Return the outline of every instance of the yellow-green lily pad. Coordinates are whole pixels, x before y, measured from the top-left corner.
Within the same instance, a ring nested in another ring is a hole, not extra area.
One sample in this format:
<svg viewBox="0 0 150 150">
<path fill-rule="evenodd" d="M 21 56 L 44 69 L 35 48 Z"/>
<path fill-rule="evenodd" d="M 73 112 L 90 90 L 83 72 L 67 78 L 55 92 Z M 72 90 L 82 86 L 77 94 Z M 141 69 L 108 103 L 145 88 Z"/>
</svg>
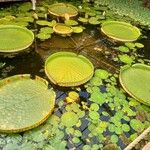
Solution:
<svg viewBox="0 0 150 150">
<path fill-rule="evenodd" d="M 127 42 L 136 41 L 139 37 L 141 35 L 140 30 L 136 27 L 130 24 L 125 22 L 113 21 L 107 21 L 103 23 L 101 29 L 102 32 L 109 37 L 115 40 L 120 41 Z"/>
<path fill-rule="evenodd" d="M 34 35 L 32 31 L 31 31 L 26 28 L 20 26 L 12 25 L 0 25 L 0 52 L 9 53 L 17 52 L 21 51 L 25 49 L 31 45 L 34 39 Z"/>
<path fill-rule="evenodd" d="M 120 81 L 121 84 L 125 91 L 130 95 L 140 102 L 145 104 L 149 106 L 150 106 L 150 66 L 142 64 L 135 64 L 130 67 L 131 66 L 124 67 L 121 69 L 119 77 Z"/>
<path fill-rule="evenodd" d="M 70 52 L 58 52 L 48 57 L 45 63 L 45 71 L 48 77 L 53 83 L 58 85 L 61 86 L 67 86 L 65 87 L 72 86 L 77 86 L 82 84 L 86 82 L 93 76 L 94 68 L 92 63 L 85 57 L 81 55 L 78 55 L 74 53 Z"/>
<path fill-rule="evenodd" d="M 70 35 L 73 31 L 72 27 L 69 26 L 65 24 L 61 23 L 57 23 L 53 28 L 54 32 L 58 34 L 65 35 Z"/>
<path fill-rule="evenodd" d="M 65 17 L 66 19 L 66 16 L 71 17 L 77 16 L 78 12 L 78 9 L 74 6 L 70 4 L 60 3 L 55 3 L 57 4 L 53 4 L 48 7 L 48 9 L 49 13 L 55 16 L 60 17 Z"/>
<path fill-rule="evenodd" d="M 29 74 L 24 74 L 22 75 L 18 75 L 12 76 L 2 80 L 0 80 L 0 115 L 0 132 L 5 132 L 9 133 L 16 132 L 22 132 L 30 129 L 36 127 L 41 124 L 49 117 L 53 110 L 55 102 L 55 94 L 53 90 L 52 89 L 48 89 L 48 85 L 47 81 L 37 76 L 36 77 L 35 79 L 31 79 Z"/>
</svg>

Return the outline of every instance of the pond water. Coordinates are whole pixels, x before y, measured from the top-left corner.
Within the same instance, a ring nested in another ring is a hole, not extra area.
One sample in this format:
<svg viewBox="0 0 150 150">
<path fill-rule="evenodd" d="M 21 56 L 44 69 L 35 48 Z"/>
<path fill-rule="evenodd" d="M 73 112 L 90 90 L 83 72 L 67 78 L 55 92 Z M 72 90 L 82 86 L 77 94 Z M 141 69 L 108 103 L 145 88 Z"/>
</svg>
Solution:
<svg viewBox="0 0 150 150">
<path fill-rule="evenodd" d="M 13 146 L 16 144 L 20 146 L 27 144 L 25 148 L 28 149 L 42 149 L 47 150 L 56 149 L 63 149 L 65 144 L 65 149 L 91 149 L 95 150 L 112 143 L 116 143 L 122 150 L 133 140 L 129 140 L 130 135 L 140 134 L 142 131 L 136 131 L 132 128 L 128 131 L 125 132 L 119 131 L 117 127 L 113 130 L 117 130 L 118 132 L 114 131 L 112 132 L 108 129 L 101 132 L 98 137 L 97 134 L 92 132 L 96 126 L 89 118 L 89 110 L 84 108 L 83 106 L 86 106 L 90 108 L 91 104 L 95 102 L 90 100 L 90 93 L 85 85 L 75 88 L 63 88 L 52 84 L 49 80 L 45 74 L 44 69 L 44 64 L 47 57 L 56 52 L 63 51 L 70 51 L 79 54 L 81 54 L 89 59 L 93 64 L 96 69 L 100 68 L 105 70 L 109 72 L 113 77 L 108 80 L 104 80 L 102 85 L 98 86 L 102 93 L 105 93 L 108 83 L 112 86 L 115 85 L 116 89 L 120 90 L 121 87 L 117 76 L 119 72 L 121 65 L 122 67 L 125 63 L 119 60 L 120 59 L 114 60 L 121 54 L 125 54 L 113 49 L 123 44 L 114 41 L 108 38 L 101 33 L 99 25 L 84 25 L 85 29 L 82 33 L 78 34 L 72 34 L 71 36 L 63 37 L 54 33 L 51 38 L 47 40 L 42 41 L 37 38 L 35 39 L 33 44 L 29 47 L 27 52 L 23 52 L 19 54 L 13 55 L 5 55 L 1 54 L 0 58 L 0 62 L 5 62 L 6 64 L 0 70 L 0 78 L 3 79 L 10 76 L 18 74 L 26 74 L 37 75 L 49 81 L 49 86 L 54 88 L 57 94 L 56 99 L 56 106 L 53 115 L 57 116 L 61 119 L 62 114 L 66 112 L 67 103 L 64 101 L 69 91 L 75 90 L 80 96 L 80 101 L 78 102 L 80 110 L 85 113 L 80 120 L 80 126 L 71 127 L 71 129 L 76 130 L 81 132 L 81 135 L 76 134 L 72 134 L 71 131 L 68 134 L 65 126 L 63 128 L 61 122 L 51 122 L 56 124 L 56 129 L 48 123 L 42 125 L 36 129 L 23 133 L 14 135 L 6 134 L 1 134 L 0 137 L 0 149 L 9 149 L 10 142 Z M 146 36 L 146 38 L 142 38 L 135 42 L 140 42 L 145 46 L 133 53 L 132 51 L 127 54 L 130 56 L 134 56 L 134 63 L 144 61 L 144 63 L 149 64 L 150 54 L 149 48 L 150 48 L 150 30 L 143 30 L 143 37 Z M 111 125 L 110 121 L 116 113 L 121 111 L 118 109 L 112 109 L 108 103 L 102 103 L 99 107 L 98 112 L 100 116 L 100 122 L 109 122 Z M 138 110 L 135 109 L 136 105 L 131 106 L 131 110 L 137 114 L 135 115 L 125 115 L 127 119 L 121 120 L 121 123 L 130 125 L 129 120 L 136 118 L 142 118 L 140 121 L 144 123 L 145 121 L 149 122 L 147 115 L 150 111 L 145 112 L 144 116 L 138 113 L 147 106 L 138 104 L 140 105 Z M 35 24 L 30 26 L 34 32 L 36 37 L 37 32 Z M 55 144 L 61 143 L 62 140 L 64 143 L 58 148 Z M 139 148 L 145 141 L 149 141 L 146 138 L 140 146 L 134 149 L 141 149 Z M 129 95 L 124 93 L 126 102 Z M 43 137 L 45 132 L 48 132 L 48 136 Z M 53 129 L 47 129 L 45 131 L 46 126 Z M 52 136 L 50 132 L 54 132 Z M 117 78 L 115 80 L 113 75 Z M 107 115 L 102 112 L 108 113 Z M 54 131 L 58 129 L 58 132 Z M 61 139 L 57 139 L 58 136 Z M 114 137 L 111 135 L 116 135 Z M 120 104 L 118 107 L 122 105 Z"/>
</svg>

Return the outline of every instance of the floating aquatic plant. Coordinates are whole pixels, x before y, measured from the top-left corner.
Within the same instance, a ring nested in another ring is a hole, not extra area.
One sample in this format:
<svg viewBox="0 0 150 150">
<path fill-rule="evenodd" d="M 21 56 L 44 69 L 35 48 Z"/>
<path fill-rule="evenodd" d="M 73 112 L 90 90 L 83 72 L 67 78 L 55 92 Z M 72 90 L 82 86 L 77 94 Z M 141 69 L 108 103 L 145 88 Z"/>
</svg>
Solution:
<svg viewBox="0 0 150 150">
<path fill-rule="evenodd" d="M 62 115 L 61 120 L 62 124 L 67 127 L 71 127 L 77 124 L 79 120 L 79 119 L 78 115 L 73 112 L 66 112 Z"/>
<path fill-rule="evenodd" d="M 111 142 L 113 143 L 117 143 L 118 141 L 118 136 L 116 135 L 112 135 L 111 138 Z"/>
<path fill-rule="evenodd" d="M 78 22 L 74 20 L 68 19 L 70 20 L 65 20 L 65 24 L 69 26 L 74 26 L 78 25 Z"/>
<path fill-rule="evenodd" d="M 134 41 L 138 39 L 141 34 L 140 31 L 137 27 L 135 27 L 128 23 L 116 21 L 107 21 L 103 23 L 101 29 L 102 32 L 109 37 L 118 41 L 122 41 L 125 42 L 130 41 Z"/>
<path fill-rule="evenodd" d="M 50 56 L 46 61 L 45 66 L 45 70 L 47 75 L 52 82 L 61 86 L 76 86 L 84 83 L 88 81 L 93 75 L 94 68 L 92 64 L 88 59 L 81 55 L 76 55 L 75 53 L 67 52 L 59 52 Z"/>
<path fill-rule="evenodd" d="M 125 46 L 120 46 L 116 48 L 118 50 L 122 52 L 129 52 L 129 48 Z"/>
<path fill-rule="evenodd" d="M 21 51 L 25 49 L 31 45 L 34 39 L 34 35 L 33 35 L 32 31 L 31 31 L 26 28 L 18 26 L 12 25 L 1 25 L 0 28 L 0 52 L 9 53 L 17 52 Z"/>
<path fill-rule="evenodd" d="M 118 55 L 120 61 L 126 64 L 131 64 L 133 62 L 133 58 L 126 54 L 122 54 L 124 55 Z"/>
<path fill-rule="evenodd" d="M 53 4 L 48 7 L 48 9 L 49 13 L 53 15 L 58 17 L 62 17 L 66 18 L 67 21 L 70 17 L 72 17 L 77 16 L 78 12 L 78 9 L 74 6 L 70 4 L 60 3 L 55 3 L 57 4 Z"/>
<path fill-rule="evenodd" d="M 71 35 L 71 34 L 73 31 L 73 29 L 71 28 L 72 27 L 62 23 L 57 23 L 54 27 L 53 25 L 53 29 L 55 33 L 62 35 L 69 35 L 67 36 Z"/>
<path fill-rule="evenodd" d="M 81 26 L 74 26 L 76 27 L 72 27 L 74 33 L 79 33 L 83 32 L 83 29 L 85 29 Z"/>
<path fill-rule="evenodd" d="M 52 111 L 54 107 L 55 98 L 55 94 L 51 88 L 51 90 L 47 89 L 47 85 L 45 80 L 39 77 L 36 77 L 36 79 L 32 80 L 29 75 L 25 74 L 26 75 L 18 75 L 7 78 L 0 81 L 0 97 L 1 115 L 0 119 L 2 123 L 1 122 L 0 128 L 1 132 L 21 132 L 35 127 L 44 122 L 52 112 Z M 36 107 L 33 106 L 36 105 Z"/>
<path fill-rule="evenodd" d="M 73 91 L 72 91 L 68 93 L 68 97 L 66 97 L 67 104 L 68 103 L 72 103 L 79 100 L 79 94 L 77 92 Z"/>
<path fill-rule="evenodd" d="M 92 18 L 88 18 L 90 19 L 88 20 L 90 24 L 95 25 L 97 25 L 101 23 L 97 20 L 99 19 L 95 17 L 90 17 Z"/>
<path fill-rule="evenodd" d="M 121 69 L 120 76 L 120 82 L 123 87 L 131 96 L 135 98 L 139 101 L 147 105 L 150 105 L 149 99 L 150 97 L 150 91 L 149 87 L 150 81 L 149 75 L 150 77 L 150 67 L 146 65 L 142 64 L 136 64 L 131 67 L 123 67 L 125 68 Z M 143 82 L 140 82 L 141 81 Z"/>
<path fill-rule="evenodd" d="M 79 17 L 78 20 L 83 23 L 87 23 L 88 21 L 88 19 L 87 18 Z"/>
<path fill-rule="evenodd" d="M 144 127 L 143 123 L 139 120 L 136 119 L 132 119 L 130 122 L 130 126 L 136 131 L 141 131 L 145 128 Z"/>
<path fill-rule="evenodd" d="M 50 27 L 43 27 L 42 29 L 41 27 L 39 34 L 38 32 L 37 36 L 39 39 L 44 40 L 51 38 L 51 34 L 55 31 Z"/>
<path fill-rule="evenodd" d="M 109 73 L 105 70 L 101 69 L 96 69 L 95 72 L 95 76 L 100 78 L 103 79 L 107 79 L 109 77 Z"/>
<path fill-rule="evenodd" d="M 41 26 L 45 26 L 54 27 L 52 26 L 56 25 L 56 21 L 54 20 L 50 21 L 44 20 L 37 20 L 36 23 L 37 24 Z"/>
</svg>

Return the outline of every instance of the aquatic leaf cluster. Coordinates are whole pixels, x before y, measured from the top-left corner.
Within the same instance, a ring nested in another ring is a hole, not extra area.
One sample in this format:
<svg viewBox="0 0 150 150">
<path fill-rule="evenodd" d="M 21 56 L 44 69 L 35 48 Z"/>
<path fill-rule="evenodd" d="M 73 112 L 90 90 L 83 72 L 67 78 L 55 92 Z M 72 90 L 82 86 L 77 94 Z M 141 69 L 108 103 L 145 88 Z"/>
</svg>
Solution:
<svg viewBox="0 0 150 150">
<path fill-rule="evenodd" d="M 97 71 L 96 69 L 94 76 L 89 83 L 88 82 L 85 86 L 87 90 L 90 94 L 90 98 L 89 99 L 92 103 L 90 108 L 89 109 L 89 122 L 88 129 L 92 132 L 88 135 L 92 137 L 95 136 L 99 139 L 101 136 L 101 141 L 106 141 L 106 137 L 104 137 L 104 133 L 105 135 L 108 130 L 112 135 L 109 140 L 112 143 L 116 143 L 123 138 L 121 137 L 126 135 L 124 134 L 128 132 L 134 132 L 130 135 L 130 139 L 132 142 L 136 135 L 137 138 L 137 133 L 141 132 L 148 127 L 148 120 L 144 116 L 146 115 L 148 118 L 150 111 L 149 113 L 149 108 L 144 105 L 142 105 L 138 102 L 132 98 L 126 96 L 123 90 L 121 89 L 116 88 L 118 79 L 117 75 L 112 76 L 112 75 L 107 73 L 106 78 L 102 77 L 101 74 L 98 78 L 98 74 L 97 72 L 101 73 L 105 72 L 105 75 L 107 71 L 105 70 L 98 69 Z M 102 111 L 100 114 L 100 110 L 105 106 L 106 110 L 107 111 Z M 97 83 L 95 85 L 95 82 L 90 82 L 94 79 L 96 78 Z M 99 122 L 103 125 L 99 129 Z M 144 115 L 141 114 L 141 110 L 145 111 L 144 112 Z M 106 123 L 102 120 L 107 120 L 107 122 Z M 147 108 L 147 112 L 146 110 L 143 106 Z M 139 118 L 139 114 L 140 112 L 140 117 Z M 101 119 L 104 118 L 106 119 Z"/>
<path fill-rule="evenodd" d="M 66 92 L 59 91 L 56 99 L 56 107 L 54 110 L 54 114 L 42 125 L 30 131 L 19 134 L 0 134 L 0 149 L 8 150 L 19 149 L 36 149 L 52 150 L 75 149 L 91 150 L 108 149 L 120 149 L 117 145 L 121 146 L 121 149 L 124 149 L 124 145 L 119 144 L 121 143 L 128 144 L 132 141 L 145 129 L 150 126 L 150 108 L 141 104 L 134 99 L 128 96 L 118 83 L 118 74 L 111 75 L 107 70 L 100 69 L 96 69 L 93 77 L 85 86 L 80 89 L 76 88 L 76 92 L 74 94 L 74 89 L 71 89 L 71 92 Z M 114 12 L 110 10 L 105 6 L 100 6 L 99 3 L 103 5 L 101 0 L 97 0 L 93 2 L 97 5 L 93 7 L 85 6 L 79 7 L 80 15 L 76 20 L 70 19 L 63 22 L 67 25 L 71 26 L 75 33 L 82 33 L 83 28 L 80 23 L 83 25 L 87 23 L 99 26 L 105 19 L 118 20 L 125 20 L 131 21 L 131 19 L 126 17 L 121 17 L 117 15 L 114 16 Z M 0 10 L 0 22 L 7 23 L 16 22 L 25 26 L 31 25 L 30 28 L 32 28 L 33 22 L 32 14 L 30 11 L 30 5 L 29 4 L 22 4 L 18 6 L 12 6 L 12 8 Z M 36 19 L 36 24 L 39 30 L 37 36 L 39 39 L 44 40 L 50 38 L 53 32 L 52 28 L 59 20 L 49 20 L 47 17 L 47 11 L 45 6 L 37 6 L 37 16 L 33 18 Z M 128 42 L 118 47 L 113 48 L 118 54 L 117 58 L 117 63 L 121 64 L 131 64 L 137 61 L 135 51 L 143 48 L 143 44 L 135 42 L 135 43 Z M 115 1 L 111 0 L 110 4 Z M 120 9 L 119 12 L 125 10 Z M 102 2 L 107 3 L 107 0 Z M 17 18 L 19 21 L 15 21 Z M 114 9 L 121 8 L 119 7 Z"/>
<path fill-rule="evenodd" d="M 100 8 L 102 7 L 100 6 L 107 6 L 113 11 L 118 14 L 122 16 L 126 16 L 131 18 L 143 25 L 149 25 L 150 23 L 149 16 L 150 10 L 148 8 L 144 8 L 142 4 L 142 1 L 136 0 L 132 1 L 124 0 L 125 1 L 119 0 L 95 0 L 94 2 L 94 6 Z M 82 1 L 84 2 L 88 2 L 90 1 L 84 0 Z"/>
<path fill-rule="evenodd" d="M 106 17 L 105 19 L 105 13 L 102 12 L 108 8 L 103 7 L 102 9 L 98 9 L 90 6 L 83 5 L 79 10 L 81 13 L 81 15 L 78 19 L 78 21 L 84 23 L 82 24 L 86 24 L 88 23 L 92 25 L 98 25 L 102 23 L 104 19 L 105 21 Z"/>
<path fill-rule="evenodd" d="M 125 44 L 118 47 L 115 47 L 113 48 L 119 51 L 125 53 L 138 51 L 136 50 L 140 49 L 144 48 L 144 46 L 142 43 L 134 42 L 136 43 L 130 42 L 125 42 L 127 43 L 123 43 Z"/>
<path fill-rule="evenodd" d="M 29 2 L 25 3 L 24 3 L 18 6 L 16 5 L 11 6 L 13 7 L 9 7 L 4 9 L 0 9 L 0 24 L 5 25 L 12 25 L 27 26 L 34 21 L 33 16 L 32 18 L 32 13 L 28 11 L 32 8 L 32 7 L 31 3 L 27 3 Z"/>
<path fill-rule="evenodd" d="M 10 134 L 12 135 L 2 134 L 0 136 L 0 142 L 1 140 L 0 148 L 2 148 L 5 150 L 6 150 L 13 149 L 11 150 L 20 149 L 29 149 L 36 150 L 37 148 L 42 149 L 52 149 L 65 150 L 66 143 L 63 139 L 64 135 L 63 131 L 58 127 L 60 122 L 60 118 L 55 115 L 52 115 L 47 121 L 44 125 L 40 126 L 37 128 L 27 132 L 23 133 L 23 135 L 17 134 Z"/>
</svg>

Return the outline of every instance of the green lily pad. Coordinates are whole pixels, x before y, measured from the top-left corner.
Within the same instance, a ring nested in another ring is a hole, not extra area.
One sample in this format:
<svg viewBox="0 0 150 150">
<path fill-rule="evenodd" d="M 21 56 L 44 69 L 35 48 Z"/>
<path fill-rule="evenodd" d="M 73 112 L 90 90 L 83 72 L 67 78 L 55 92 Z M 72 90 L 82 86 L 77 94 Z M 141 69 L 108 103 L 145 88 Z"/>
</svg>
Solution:
<svg viewBox="0 0 150 150">
<path fill-rule="evenodd" d="M 88 19 L 87 18 L 79 17 L 78 20 L 83 23 L 87 23 L 88 21 Z"/>
<path fill-rule="evenodd" d="M 126 124 L 123 124 L 122 126 L 122 130 L 125 132 L 129 132 L 130 130 L 130 126 Z"/>
<path fill-rule="evenodd" d="M 92 17 L 89 19 L 89 23 L 93 25 L 96 25 L 100 24 L 100 23 L 96 17 Z"/>
<path fill-rule="evenodd" d="M 145 46 L 141 43 L 135 43 L 135 46 L 138 48 L 143 48 Z"/>
<path fill-rule="evenodd" d="M 52 34 L 54 32 L 52 28 L 48 27 L 44 27 L 40 29 L 40 32 L 43 33 L 48 34 Z"/>
<path fill-rule="evenodd" d="M 46 87 L 48 86 L 47 81 L 37 76 L 36 77 L 35 79 L 31 79 L 29 74 L 25 74 L 23 75 L 17 75 L 4 79 L 0 81 L 0 114 L 1 112 L 0 120 L 1 124 L 0 125 L 0 131 L 3 132 L 9 132 L 7 133 L 16 132 L 21 132 L 27 130 L 28 130 L 37 126 L 44 122 L 49 116 L 51 114 L 54 107 L 55 99 L 55 94 L 52 89 L 50 90 Z"/>
<path fill-rule="evenodd" d="M 126 42 L 125 45 L 126 46 L 130 49 L 134 49 L 135 48 L 135 44 L 131 42 Z"/>
<path fill-rule="evenodd" d="M 133 26 L 130 24 L 125 22 L 113 21 L 107 21 L 103 23 L 101 29 L 102 32 L 109 37 L 118 41 L 128 42 L 129 41 L 134 41 L 138 39 L 141 34 L 139 29 L 137 27 Z"/>
<path fill-rule="evenodd" d="M 134 64 L 133 66 L 129 67 L 123 67 L 125 68 L 121 69 L 120 76 L 119 75 L 120 82 L 125 91 L 133 97 L 140 102 L 145 104 L 149 106 L 150 106 L 150 66 L 142 64 Z"/>
<path fill-rule="evenodd" d="M 73 112 L 65 112 L 61 117 L 61 121 L 63 125 L 67 127 L 71 127 L 77 124 L 79 120 L 78 115 Z"/>
<path fill-rule="evenodd" d="M 121 62 L 125 63 L 126 64 L 131 64 L 133 61 L 132 57 L 128 56 L 130 55 L 125 54 L 123 55 L 118 55 L 119 58 Z"/>
<path fill-rule="evenodd" d="M 119 46 L 117 49 L 122 52 L 129 52 L 129 48 L 125 46 Z"/>
<path fill-rule="evenodd" d="M 78 25 L 78 22 L 74 20 L 72 20 L 68 19 L 70 20 L 65 20 L 65 24 L 69 26 L 73 26 Z"/>
<path fill-rule="evenodd" d="M 31 31 L 26 28 L 14 25 L 0 25 L 0 52 L 9 53 L 18 52 L 25 49 L 31 45 L 34 39 L 34 35 Z"/>
<path fill-rule="evenodd" d="M 56 34 L 66 35 L 70 35 L 73 31 L 72 27 L 69 26 L 65 24 L 61 23 L 58 23 L 54 26 L 53 27 L 54 32 L 58 33 Z"/>
<path fill-rule="evenodd" d="M 61 86 L 77 86 L 82 84 L 86 82 L 93 76 L 94 68 L 92 64 L 88 59 L 81 55 L 77 55 L 77 54 L 70 52 L 58 52 L 48 57 L 45 63 L 45 71 L 50 80 L 55 84 L 57 84 Z"/>
<path fill-rule="evenodd" d="M 96 69 L 95 74 L 95 76 L 100 78 L 103 79 L 107 79 L 109 77 L 109 73 L 105 70 L 101 69 Z"/>
<path fill-rule="evenodd" d="M 72 27 L 74 33 L 79 33 L 83 32 L 83 28 L 79 26 L 75 26 L 77 27 Z"/>
<path fill-rule="evenodd" d="M 45 40 L 51 38 L 51 34 L 42 33 L 38 33 L 40 34 L 37 34 L 37 37 L 42 40 Z"/>
<path fill-rule="evenodd" d="M 130 126 L 136 131 L 142 131 L 144 129 L 144 125 L 141 121 L 136 119 L 132 119 L 130 122 Z"/>
<path fill-rule="evenodd" d="M 111 138 L 111 142 L 113 143 L 117 143 L 118 141 L 119 140 L 117 135 L 112 135 Z"/>
<path fill-rule="evenodd" d="M 67 17 L 72 17 L 77 16 L 78 12 L 78 9 L 74 6 L 70 4 L 60 3 L 55 3 L 57 4 L 53 4 L 48 7 L 48 9 L 49 13 L 55 16 L 60 17 L 66 17 L 67 14 L 69 16 Z"/>
<path fill-rule="evenodd" d="M 37 23 L 37 24 L 42 26 L 46 26 L 53 27 L 55 24 L 56 26 L 56 22 L 57 21 L 53 20 L 51 22 L 44 20 L 39 20 L 35 22 Z"/>
<path fill-rule="evenodd" d="M 99 116 L 100 117 L 98 112 L 94 111 L 90 111 L 89 113 L 89 117 L 94 120 L 99 120 Z"/>
</svg>

